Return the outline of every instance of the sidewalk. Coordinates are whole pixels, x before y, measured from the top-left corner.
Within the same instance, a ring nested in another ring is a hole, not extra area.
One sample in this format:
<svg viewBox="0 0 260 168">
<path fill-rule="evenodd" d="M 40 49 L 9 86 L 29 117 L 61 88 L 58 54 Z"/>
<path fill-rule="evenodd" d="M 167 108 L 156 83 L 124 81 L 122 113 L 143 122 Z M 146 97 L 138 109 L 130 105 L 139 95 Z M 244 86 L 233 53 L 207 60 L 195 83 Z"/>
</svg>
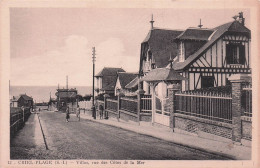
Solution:
<svg viewBox="0 0 260 168">
<path fill-rule="evenodd" d="M 17 134 L 12 140 L 10 144 L 10 158 L 13 159 L 19 159 L 17 160 L 24 159 L 35 159 L 40 158 L 45 155 L 45 149 L 46 149 L 41 129 L 38 117 L 36 113 L 32 113 L 29 117 L 27 121 L 25 122 L 25 126 L 20 130 L 19 130 Z"/>
<path fill-rule="evenodd" d="M 234 142 L 230 141 L 227 138 L 226 142 L 208 139 L 190 135 L 186 134 L 173 132 L 171 128 L 160 126 L 154 126 L 150 123 L 144 122 L 140 122 L 140 126 L 138 123 L 131 121 L 127 122 L 122 120 L 118 121 L 116 118 L 102 119 L 97 118 L 95 121 L 90 115 L 81 113 L 81 118 L 86 119 L 97 122 L 113 126 L 132 131 L 142 134 L 147 135 L 161 139 L 178 144 L 185 146 L 189 146 L 189 147 L 225 156 L 238 160 L 251 160 L 251 149 L 252 148 L 232 143 Z M 74 113 L 70 115 L 75 115 Z"/>
</svg>

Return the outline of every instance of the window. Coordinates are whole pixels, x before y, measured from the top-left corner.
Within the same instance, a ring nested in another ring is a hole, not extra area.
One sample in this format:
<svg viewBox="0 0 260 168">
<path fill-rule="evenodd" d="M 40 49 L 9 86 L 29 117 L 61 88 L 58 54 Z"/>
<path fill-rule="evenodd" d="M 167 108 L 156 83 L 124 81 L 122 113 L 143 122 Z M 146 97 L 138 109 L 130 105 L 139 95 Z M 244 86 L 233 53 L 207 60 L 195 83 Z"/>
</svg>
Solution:
<svg viewBox="0 0 260 168">
<path fill-rule="evenodd" d="M 201 88 L 215 87 L 214 86 L 214 76 L 201 76 Z"/>
<path fill-rule="evenodd" d="M 226 45 L 226 60 L 227 64 L 245 64 L 245 46 L 239 43 L 230 43 Z"/>
<path fill-rule="evenodd" d="M 179 45 L 179 62 L 184 62 L 185 58 L 183 57 L 185 57 L 185 53 L 184 44 L 182 41 Z"/>
</svg>

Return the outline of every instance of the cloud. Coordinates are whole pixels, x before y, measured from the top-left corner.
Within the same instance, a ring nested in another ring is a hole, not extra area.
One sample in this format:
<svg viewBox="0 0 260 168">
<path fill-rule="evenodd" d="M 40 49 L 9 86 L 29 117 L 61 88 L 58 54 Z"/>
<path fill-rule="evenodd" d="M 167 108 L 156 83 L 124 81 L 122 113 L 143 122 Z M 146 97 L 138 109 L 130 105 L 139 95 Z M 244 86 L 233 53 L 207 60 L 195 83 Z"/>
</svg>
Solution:
<svg viewBox="0 0 260 168">
<path fill-rule="evenodd" d="M 11 59 L 11 80 L 13 84 L 18 85 L 56 85 L 60 82 L 60 85 L 65 85 L 66 81 L 65 75 L 69 75 L 69 85 L 92 85 L 92 46 L 90 46 L 87 38 L 83 36 L 75 35 L 71 35 L 64 38 L 64 44 L 60 47 L 55 50 L 48 51 L 40 55 L 33 57 L 20 57 Z M 97 57 L 96 62 L 96 73 L 104 67 L 121 67 L 127 71 L 133 72 L 138 70 L 139 62 L 139 56 L 129 56 L 125 54 L 125 47 L 123 43 L 120 39 L 116 38 L 110 38 L 105 40 L 96 46 Z"/>
<path fill-rule="evenodd" d="M 126 54 L 125 53 L 125 46 L 124 46 L 122 41 L 118 38 L 110 38 L 105 41 L 99 44 L 96 48 L 98 54 L 97 55 L 97 70 L 99 71 L 104 67 L 121 67 L 127 71 L 132 71 L 130 72 L 136 71 L 138 70 L 139 64 L 139 56 L 130 56 Z"/>
</svg>

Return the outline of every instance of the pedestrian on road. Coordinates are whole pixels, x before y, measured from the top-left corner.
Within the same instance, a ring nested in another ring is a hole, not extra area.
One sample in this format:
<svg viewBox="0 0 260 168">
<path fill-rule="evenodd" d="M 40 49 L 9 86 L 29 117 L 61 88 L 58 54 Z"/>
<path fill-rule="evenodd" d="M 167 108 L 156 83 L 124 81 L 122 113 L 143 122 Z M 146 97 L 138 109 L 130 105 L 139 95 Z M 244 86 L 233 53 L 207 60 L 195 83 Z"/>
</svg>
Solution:
<svg viewBox="0 0 260 168">
<path fill-rule="evenodd" d="M 99 106 L 100 119 L 103 119 L 103 111 L 104 109 L 102 105 Z"/>
<path fill-rule="evenodd" d="M 70 117 L 69 108 L 70 107 L 67 107 L 66 112 L 66 122 L 69 122 Z"/>
<path fill-rule="evenodd" d="M 78 104 L 76 111 L 76 116 L 78 117 L 78 121 L 80 121 L 80 109 Z"/>
</svg>

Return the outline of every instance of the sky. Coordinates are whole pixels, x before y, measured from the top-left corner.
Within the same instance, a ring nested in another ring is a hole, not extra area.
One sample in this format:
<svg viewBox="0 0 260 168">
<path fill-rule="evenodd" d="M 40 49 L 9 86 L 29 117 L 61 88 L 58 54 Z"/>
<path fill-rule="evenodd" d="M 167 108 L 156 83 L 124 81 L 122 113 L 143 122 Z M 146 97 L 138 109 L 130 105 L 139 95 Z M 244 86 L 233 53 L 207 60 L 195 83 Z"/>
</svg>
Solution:
<svg viewBox="0 0 260 168">
<path fill-rule="evenodd" d="M 135 8 L 42 8 L 11 8 L 10 13 L 10 23 L 11 77 L 11 85 L 34 86 L 56 86 L 59 84 L 63 87 L 66 83 L 66 75 L 69 75 L 69 85 L 78 86 L 92 86 L 92 47 L 96 47 L 96 66 L 95 73 L 97 73 L 104 67 L 120 67 L 129 72 L 137 72 L 139 68 L 140 50 L 142 41 L 144 40 L 151 27 L 149 22 L 153 13 L 154 22 L 154 27 L 169 29 L 179 29 L 183 30 L 189 27 L 197 27 L 201 18 L 203 28 L 213 28 L 222 24 L 232 21 L 232 17 L 242 10 L 244 13 L 246 27 L 250 28 L 250 11 L 246 9 L 165 9 L 155 8 L 151 9 Z"/>
</svg>

